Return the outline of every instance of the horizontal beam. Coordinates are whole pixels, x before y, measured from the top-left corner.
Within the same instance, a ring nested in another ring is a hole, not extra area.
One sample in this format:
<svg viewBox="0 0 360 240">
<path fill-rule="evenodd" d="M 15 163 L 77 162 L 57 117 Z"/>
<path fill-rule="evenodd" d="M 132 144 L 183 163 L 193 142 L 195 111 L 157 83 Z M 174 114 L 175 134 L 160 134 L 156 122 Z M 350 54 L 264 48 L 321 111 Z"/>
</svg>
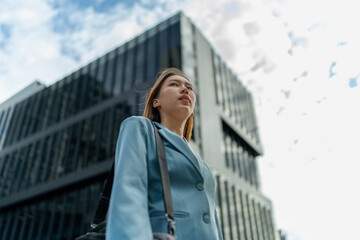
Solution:
<svg viewBox="0 0 360 240">
<path fill-rule="evenodd" d="M 28 201 L 41 198 L 51 193 L 59 191 L 73 186 L 80 183 L 94 179 L 102 175 L 105 175 L 110 172 L 112 164 L 114 160 L 110 158 L 109 160 L 103 161 L 97 164 L 82 170 L 68 174 L 58 179 L 40 184 L 20 192 L 11 195 L 0 199 L 0 210 L 4 210 L 4 208 L 8 208 Z"/>
<path fill-rule="evenodd" d="M 221 111 L 218 111 L 218 113 L 220 117 L 227 125 L 231 127 L 231 129 L 241 137 L 244 141 L 254 152 L 256 156 L 262 155 L 263 153 L 263 151 L 261 145 L 255 143 L 253 139 L 252 139 L 241 129 L 227 116 Z"/>
</svg>

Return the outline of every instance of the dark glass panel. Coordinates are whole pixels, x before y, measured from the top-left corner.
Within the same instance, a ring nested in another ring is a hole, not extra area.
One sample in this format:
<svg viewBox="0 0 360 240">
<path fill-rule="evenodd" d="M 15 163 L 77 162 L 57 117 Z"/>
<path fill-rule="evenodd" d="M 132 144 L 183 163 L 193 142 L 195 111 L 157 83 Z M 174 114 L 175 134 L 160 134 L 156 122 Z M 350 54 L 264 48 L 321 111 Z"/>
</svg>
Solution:
<svg viewBox="0 0 360 240">
<path fill-rule="evenodd" d="M 26 149 L 27 147 L 26 151 L 25 159 L 24 160 L 23 165 L 24 172 L 23 170 L 22 178 L 19 184 L 19 190 L 23 190 L 26 189 L 26 185 L 29 180 L 29 177 L 32 163 L 33 163 L 34 145 L 35 144 L 32 144 L 25 147 Z"/>
<path fill-rule="evenodd" d="M 34 119 L 35 119 L 33 127 L 30 133 L 32 133 L 31 134 L 39 131 L 42 126 L 42 124 L 44 120 L 44 114 L 46 103 L 47 105 L 48 98 L 47 98 L 49 91 L 48 89 L 44 89 L 38 93 L 39 97 L 38 100 L 39 100 L 37 105 L 35 108 L 35 112 Z"/>
<path fill-rule="evenodd" d="M 153 30 L 152 29 L 149 33 L 150 36 L 149 37 L 147 40 L 147 64 L 147 68 L 146 79 L 148 80 L 153 79 L 155 80 L 156 73 L 159 71 L 158 68 L 158 64 L 159 58 L 157 52 L 158 46 L 157 42 L 158 34 L 152 33 Z"/>
<path fill-rule="evenodd" d="M 91 166 L 92 165 L 98 161 L 96 154 L 96 149 L 97 147 L 96 142 L 100 128 L 100 115 L 98 114 L 92 117 L 92 126 L 89 133 L 88 142 L 88 146 L 87 144 L 88 151 L 87 166 Z"/>
<path fill-rule="evenodd" d="M 67 213 L 67 208 L 69 205 L 74 203 L 70 201 L 68 203 L 68 201 L 71 195 L 71 193 L 69 194 L 61 194 L 63 195 L 58 198 L 58 203 L 57 203 L 55 212 L 54 217 L 53 229 L 49 235 L 49 238 L 56 240 L 57 240 L 61 239 L 61 236 L 65 234 L 64 230 L 64 226 L 68 226 L 69 224 L 67 220 L 64 224 L 65 216 Z"/>
<path fill-rule="evenodd" d="M 69 84 L 68 82 L 69 87 L 68 94 L 67 107 L 65 110 L 65 115 L 64 117 L 65 119 L 74 114 L 74 108 L 76 104 L 76 101 L 78 101 L 77 90 L 78 92 L 78 81 L 75 81 L 75 73 L 74 73 L 69 76 Z"/>
<path fill-rule="evenodd" d="M 4 231 L 0 232 L 0 234 L 1 238 L 0 239 L 4 239 L 4 240 L 9 239 L 9 237 L 11 230 L 13 222 L 13 216 L 15 213 L 11 211 L 8 211 L 5 216 L 5 220 L 2 222 L 6 223 L 4 225 Z"/>
<path fill-rule="evenodd" d="M 119 133 L 120 125 L 116 124 L 119 122 L 121 123 L 119 111 L 122 111 L 116 106 L 114 106 L 111 113 L 112 125 L 111 125 L 113 130 L 111 131 L 110 146 L 110 157 L 113 158 L 115 157 L 116 144 L 118 135 Z"/>
<path fill-rule="evenodd" d="M 13 219 L 12 220 L 11 229 L 11 233 L 9 237 L 5 239 L 8 240 L 17 240 L 18 238 L 17 234 L 19 230 L 19 221 L 20 213 L 21 209 L 16 209 L 15 211 L 15 215 Z"/>
<path fill-rule="evenodd" d="M 175 67 L 181 69 L 181 65 L 180 40 L 180 22 L 178 22 L 176 23 L 171 25 L 169 30 L 168 30 L 170 33 L 169 50 L 169 67 Z"/>
<path fill-rule="evenodd" d="M 34 159 L 34 168 L 35 168 L 32 174 L 33 176 L 31 185 L 35 185 L 41 183 L 42 181 L 42 176 L 43 174 L 46 170 L 47 165 L 46 156 L 46 152 L 49 147 L 49 139 L 48 137 L 46 138 L 41 140 L 40 145 L 41 143 L 41 146 L 38 151 L 36 159 Z"/>
<path fill-rule="evenodd" d="M 167 28 L 163 29 L 158 33 L 159 37 L 159 49 L 158 47 L 160 63 L 159 69 L 163 69 L 169 66 L 169 58 L 168 39 L 168 34 L 169 32 Z"/>
<path fill-rule="evenodd" d="M 76 169 L 79 170 L 80 170 L 86 166 L 87 156 L 88 155 L 87 148 L 88 138 L 91 127 L 91 118 L 88 118 L 83 122 L 82 127 L 81 140 L 79 150 L 79 155 L 78 157 Z"/>
<path fill-rule="evenodd" d="M 4 196 L 5 194 L 7 184 L 6 177 L 8 173 L 8 169 L 10 168 L 11 163 L 10 158 L 11 160 L 11 156 L 9 155 L 7 155 L 2 159 L 4 163 L 2 165 L 2 169 L 0 169 L 0 196 Z"/>
<path fill-rule="evenodd" d="M 87 108 L 88 104 L 88 98 L 89 78 L 88 73 L 89 69 L 89 65 L 88 65 L 81 69 L 80 82 L 81 95 L 80 100 L 81 101 L 80 104 L 79 111 L 81 111 Z"/>
<path fill-rule="evenodd" d="M 8 165 L 7 157 L 8 159 L 8 155 L 4 156 L 6 157 L 0 157 L 0 194 L 3 187 L 4 181 L 5 171 L 6 173 L 5 168 L 7 163 Z"/>
<path fill-rule="evenodd" d="M 11 142 L 14 136 L 15 132 L 18 128 L 17 127 L 18 121 L 20 120 L 18 117 L 20 113 L 21 109 L 21 103 L 15 105 L 14 111 L 12 115 L 11 121 L 9 123 L 8 132 L 5 137 L 6 137 L 4 141 L 4 147 L 11 144 Z"/>
<path fill-rule="evenodd" d="M 6 213 L 4 212 L 3 211 L 1 215 L 0 213 L 0 237 L 2 237 L 2 234 L 5 230 L 5 226 L 6 222 L 5 224 Z"/>
<path fill-rule="evenodd" d="M 104 155 L 100 156 L 101 146 L 102 135 L 104 134 L 104 130 L 106 129 L 103 129 L 104 123 L 104 112 L 102 112 L 97 115 L 98 116 L 98 120 L 97 125 L 99 126 L 95 128 L 97 129 L 95 130 L 97 134 L 96 133 L 95 146 L 95 150 L 96 162 L 98 162 L 102 160 L 106 160 L 104 159 Z M 106 132 L 105 133 L 106 135 Z"/>
<path fill-rule="evenodd" d="M 38 211 L 37 211 L 39 207 L 39 203 L 35 203 L 34 205 L 30 206 L 29 217 L 29 229 L 27 234 L 25 234 L 24 240 L 31 240 L 35 239 L 35 226 L 37 226 L 37 222 L 36 222 L 38 215 Z"/>
<path fill-rule="evenodd" d="M 34 99 L 31 106 L 29 110 L 31 111 L 27 117 L 29 118 L 28 121 L 28 126 L 24 134 L 24 137 L 26 137 L 34 133 L 36 126 L 35 126 L 38 121 L 40 105 L 41 103 L 41 92 L 43 91 L 41 91 L 32 96 L 34 97 Z"/>
<path fill-rule="evenodd" d="M 124 69 L 125 61 L 125 51 L 124 47 L 120 47 L 117 52 L 115 70 L 116 70 L 115 75 L 114 83 L 113 94 L 116 96 L 120 95 L 123 91 L 124 74 L 125 73 Z"/>
<path fill-rule="evenodd" d="M 19 154 L 17 157 L 17 162 L 14 173 L 14 177 L 13 177 L 11 185 L 12 185 L 11 189 L 11 193 L 14 193 L 18 191 L 20 181 L 23 181 L 23 176 L 25 159 L 26 157 L 28 148 L 27 147 L 23 147 L 25 148 L 20 149 Z M 16 153 L 12 153 L 13 156 Z"/>
<path fill-rule="evenodd" d="M 134 69 L 135 73 L 134 75 L 135 77 L 135 81 L 133 82 L 144 82 L 145 78 L 144 76 L 146 64 L 145 57 L 146 46 L 145 43 L 146 43 L 143 38 L 141 38 L 141 42 L 138 42 L 136 53 L 135 65 Z"/>
<path fill-rule="evenodd" d="M 6 196 L 10 195 L 11 190 L 12 192 L 14 177 L 16 176 L 17 170 L 18 160 L 19 156 L 19 151 L 16 151 L 10 154 L 10 158 L 8 159 L 9 163 L 7 168 L 6 170 L 6 174 L 4 179 L 5 183 L 2 190 L 2 196 Z"/>
<path fill-rule="evenodd" d="M 52 117 L 53 105 L 55 104 L 56 98 L 56 85 L 52 85 L 52 86 L 46 89 L 46 93 L 44 97 L 45 104 L 44 107 L 44 114 L 42 123 L 40 129 L 45 129 L 48 125 L 49 127 L 50 119 Z"/>
<path fill-rule="evenodd" d="M 19 119 L 18 122 L 17 122 L 14 130 L 15 130 L 11 139 L 10 144 L 20 139 L 22 132 L 24 128 L 24 124 L 25 118 L 27 112 L 29 101 L 24 101 L 20 103 L 21 105 L 20 110 L 17 116 L 13 116 L 15 117 L 14 119 L 18 118 Z"/>
<path fill-rule="evenodd" d="M 64 216 L 61 222 L 63 228 L 59 228 L 59 239 L 61 239 L 60 237 L 69 239 L 73 239 L 77 235 L 72 236 L 73 230 L 74 228 L 76 215 L 78 215 L 79 208 L 80 208 L 79 204 L 79 200 L 81 188 L 76 191 L 70 192 L 67 198 L 66 203 L 66 207 L 64 212 Z"/>
<path fill-rule="evenodd" d="M 59 120 L 60 111 L 62 106 L 62 101 L 63 95 L 62 90 L 64 83 L 63 81 L 57 81 L 55 85 L 55 89 L 56 95 L 55 100 L 51 109 L 50 116 L 50 121 L 48 126 L 51 126 Z"/>
<path fill-rule="evenodd" d="M 69 159 L 67 165 L 67 172 L 77 171 L 77 166 L 79 159 L 79 152 L 82 150 L 79 148 L 82 148 L 82 141 L 81 137 L 82 135 L 83 121 L 79 123 L 77 123 L 74 127 L 74 128 L 71 140 L 71 144 L 69 154 Z"/>
<path fill-rule="evenodd" d="M 123 87 L 123 91 L 126 92 L 130 90 L 134 81 L 134 62 L 136 51 L 136 47 L 133 47 L 127 50 L 125 66 L 125 75 Z"/>
<path fill-rule="evenodd" d="M 61 140 L 61 135 L 59 132 L 53 134 L 51 140 L 51 145 L 50 152 L 47 162 L 48 160 L 48 165 L 44 174 L 45 180 L 46 181 L 52 180 L 54 178 L 54 174 L 57 162 L 58 159 L 60 155 L 59 152 L 59 147 Z"/>
<path fill-rule="evenodd" d="M 45 217 L 45 225 L 46 225 L 43 229 L 43 237 L 46 239 L 51 239 L 51 234 L 53 231 L 53 230 L 57 223 L 58 217 L 57 215 L 58 209 L 62 210 L 62 206 L 61 199 L 59 198 L 54 198 L 56 199 L 51 199 L 51 200 L 47 206 Z"/>
<path fill-rule="evenodd" d="M 67 141 L 67 139 L 68 129 L 66 128 L 58 132 L 56 146 L 54 146 L 55 155 L 52 156 L 54 156 L 53 165 L 51 171 L 51 179 L 55 179 L 59 177 L 63 172 L 63 163 L 65 155 L 66 152 L 65 152 Z"/>
<path fill-rule="evenodd" d="M 116 60 L 116 51 L 113 51 L 109 53 L 107 57 L 107 62 L 105 76 L 106 76 L 105 79 L 103 86 L 103 97 L 106 99 L 112 97 L 113 94 L 112 91 L 113 86 L 114 82 L 114 78 L 116 70 L 115 68 Z"/>
<path fill-rule="evenodd" d="M 41 156 L 42 158 L 42 153 L 44 145 L 44 139 L 38 140 L 40 141 L 35 142 L 35 148 L 33 156 L 32 155 L 33 160 L 32 164 L 30 166 L 30 171 L 28 176 L 27 187 L 27 188 L 35 185 L 36 183 L 36 181 L 39 168 L 40 170 L 40 165 L 42 161 Z"/>
<path fill-rule="evenodd" d="M 107 61 L 107 55 L 106 55 L 102 57 L 97 61 L 99 62 L 98 65 L 97 69 L 96 78 L 95 84 L 96 84 L 95 88 L 95 92 L 94 96 L 96 100 L 95 101 L 96 103 L 100 102 L 103 98 L 104 92 L 105 72 Z"/>
<path fill-rule="evenodd" d="M 0 139 L 1 137 L 5 123 L 4 119 L 6 118 L 4 117 L 8 111 L 4 110 L 6 111 L 2 111 L 0 114 Z"/>
<path fill-rule="evenodd" d="M 29 130 L 32 119 L 32 115 L 34 106 L 36 100 L 36 96 L 33 95 L 25 101 L 24 101 L 26 104 L 26 108 L 23 110 L 25 111 L 23 116 L 22 117 L 23 119 L 22 123 L 18 126 L 21 130 L 20 129 L 19 136 L 14 141 L 22 139 L 26 137 Z"/>
<path fill-rule="evenodd" d="M 73 156 L 76 144 L 76 127 L 78 126 L 77 124 L 68 127 L 67 136 L 67 140 L 64 158 L 63 165 L 62 163 L 63 171 L 63 175 L 70 173 L 72 169 L 71 170 L 72 162 L 72 156 Z"/>
<path fill-rule="evenodd" d="M 100 130 L 100 134 L 99 135 L 101 136 L 99 144 L 98 157 L 98 158 L 100 161 L 105 160 L 110 158 L 110 145 L 108 141 L 109 140 L 110 128 L 110 114 L 111 110 L 109 109 L 103 113 L 102 126 Z"/>
<path fill-rule="evenodd" d="M 0 119 L 0 150 L 2 149 L 2 145 L 5 140 L 6 135 L 9 128 L 10 122 L 11 122 L 9 118 L 10 118 L 9 116 L 13 113 L 13 109 L 15 108 L 11 107 L 13 108 L 9 108 L 1 113 L 2 119 Z"/>
<path fill-rule="evenodd" d="M 37 181 L 38 183 L 43 182 L 46 180 L 47 180 L 47 176 L 49 171 L 50 168 L 51 170 L 52 163 L 51 165 L 52 157 L 52 152 L 54 141 L 54 135 L 52 135 L 45 138 L 45 144 L 43 152 L 43 158 L 42 156 L 43 162 L 42 170 L 43 171 L 39 172 Z"/>
<path fill-rule="evenodd" d="M 60 155 L 58 159 L 56 171 L 54 176 L 56 177 L 54 178 L 58 178 L 68 173 L 66 167 L 68 159 L 69 153 L 70 148 L 72 144 L 72 142 L 71 137 L 72 139 L 73 126 L 69 126 L 63 130 L 63 135 L 61 140 Z"/>
<path fill-rule="evenodd" d="M 17 233 L 14 239 L 19 240 L 17 239 L 23 240 L 25 236 L 27 236 L 29 221 L 30 223 L 31 219 L 29 219 L 29 208 L 30 207 L 27 206 L 23 207 L 18 220 L 19 221 L 18 226 Z"/>
<path fill-rule="evenodd" d="M 60 105 L 59 108 L 59 115 L 57 121 L 58 122 L 65 119 L 66 113 L 68 109 L 69 106 L 68 103 L 71 92 L 70 76 L 69 76 L 62 80 L 63 84 L 60 89 L 60 96 L 61 96 L 59 100 Z"/>
<path fill-rule="evenodd" d="M 72 89 L 73 89 L 71 96 L 71 102 L 73 102 L 72 106 L 70 112 L 69 110 L 70 115 L 75 114 L 77 114 L 81 109 L 81 105 L 84 96 L 82 87 L 84 83 L 84 78 L 82 74 L 81 76 L 81 71 L 79 70 L 73 74 L 73 83 L 74 85 Z"/>
<path fill-rule="evenodd" d="M 94 104 L 94 91 L 95 87 L 96 67 L 97 61 L 94 61 L 88 65 L 88 71 L 86 74 L 86 84 L 85 97 L 84 108 L 82 109 L 86 109 Z"/>
<path fill-rule="evenodd" d="M 91 102 L 89 105 L 89 107 L 96 104 L 100 101 L 101 91 L 101 85 L 100 81 L 97 77 L 98 66 L 100 63 L 100 59 L 99 59 L 91 63 L 90 64 L 90 69 L 88 82 L 89 84 L 89 99 Z"/>
</svg>

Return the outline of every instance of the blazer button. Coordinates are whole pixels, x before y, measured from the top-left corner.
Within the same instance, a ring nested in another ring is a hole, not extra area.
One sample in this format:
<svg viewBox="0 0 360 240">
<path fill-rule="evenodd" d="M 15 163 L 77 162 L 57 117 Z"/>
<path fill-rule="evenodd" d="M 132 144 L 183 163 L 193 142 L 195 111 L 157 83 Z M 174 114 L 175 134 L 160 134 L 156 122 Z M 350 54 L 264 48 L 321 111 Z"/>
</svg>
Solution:
<svg viewBox="0 0 360 240">
<path fill-rule="evenodd" d="M 200 191 L 202 191 L 204 188 L 204 184 L 201 182 L 200 182 L 196 184 L 196 188 Z"/>
<path fill-rule="evenodd" d="M 203 216 L 203 220 L 205 223 L 209 223 L 210 222 L 210 218 L 209 214 L 204 214 Z"/>
</svg>

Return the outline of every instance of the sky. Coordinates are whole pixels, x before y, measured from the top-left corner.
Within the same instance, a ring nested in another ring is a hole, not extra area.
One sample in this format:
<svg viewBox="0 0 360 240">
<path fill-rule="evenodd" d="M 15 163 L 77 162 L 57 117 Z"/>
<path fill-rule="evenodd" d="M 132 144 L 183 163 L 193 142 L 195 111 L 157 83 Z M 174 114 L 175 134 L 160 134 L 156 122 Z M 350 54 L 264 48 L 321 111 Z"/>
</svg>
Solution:
<svg viewBox="0 0 360 240">
<path fill-rule="evenodd" d="M 135 1 L 95 0 L 0 0 L 0 103 L 37 79 L 48 86 L 84 65 L 181 10 L 193 21 L 246 87 L 252 92 L 264 155 L 257 159 L 261 178 L 262 192 L 272 200 L 276 227 L 287 233 L 289 240 L 353 239 L 357 236 L 360 196 L 357 185 L 360 181 L 359 167 L 360 113 L 355 103 L 360 103 L 360 68 L 358 57 L 360 50 L 360 35 L 356 29 L 360 16 L 354 0 L 316 0 L 177 0 L 139 0 Z"/>
</svg>

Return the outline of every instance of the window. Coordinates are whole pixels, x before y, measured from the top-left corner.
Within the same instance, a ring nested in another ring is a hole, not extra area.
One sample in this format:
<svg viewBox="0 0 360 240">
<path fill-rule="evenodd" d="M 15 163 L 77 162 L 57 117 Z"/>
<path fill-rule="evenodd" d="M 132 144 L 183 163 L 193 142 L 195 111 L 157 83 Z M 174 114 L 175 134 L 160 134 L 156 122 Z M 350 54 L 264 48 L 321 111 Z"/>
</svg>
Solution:
<svg viewBox="0 0 360 240">
<path fill-rule="evenodd" d="M 120 95 L 123 91 L 124 74 L 125 57 L 124 48 L 125 47 L 120 47 L 117 52 L 116 60 L 115 75 L 113 93 L 116 96 Z"/>
</svg>

